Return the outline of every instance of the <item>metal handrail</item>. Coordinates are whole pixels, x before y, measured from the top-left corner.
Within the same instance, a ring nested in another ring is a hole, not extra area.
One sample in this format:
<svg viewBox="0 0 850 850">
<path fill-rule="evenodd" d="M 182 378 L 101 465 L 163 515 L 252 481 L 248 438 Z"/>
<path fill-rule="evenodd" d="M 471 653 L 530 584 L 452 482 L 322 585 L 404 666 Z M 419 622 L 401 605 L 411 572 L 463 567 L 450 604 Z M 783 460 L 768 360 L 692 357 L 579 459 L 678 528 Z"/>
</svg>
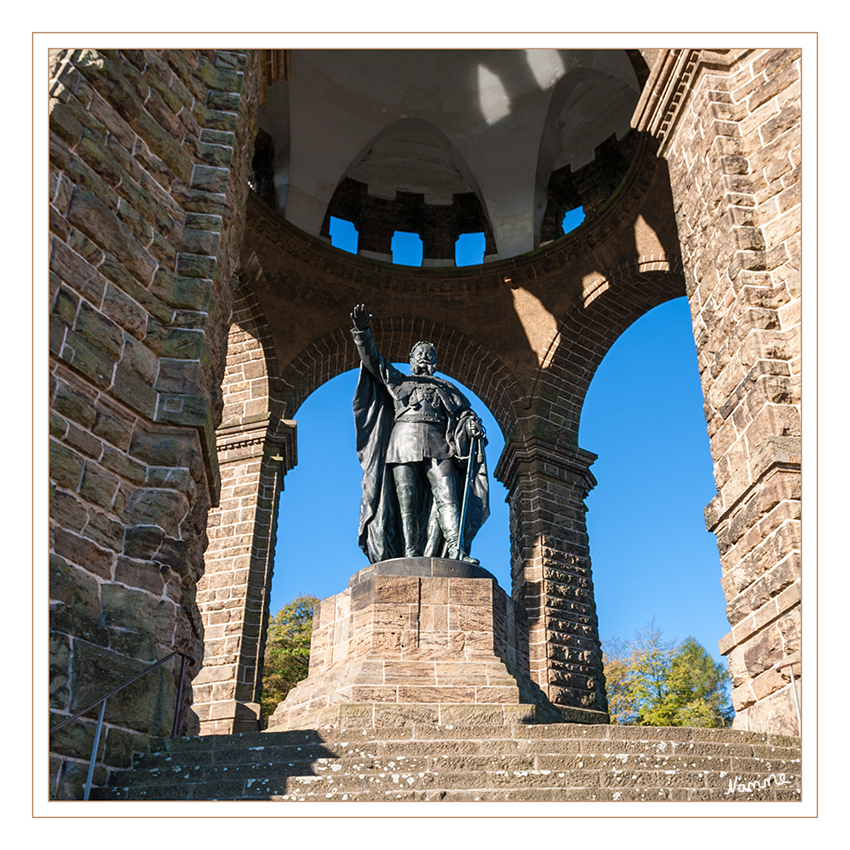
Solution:
<svg viewBox="0 0 850 850">
<path fill-rule="evenodd" d="M 175 650 L 165 657 L 129 679 L 87 707 L 61 722 L 49 730 L 50 734 L 86 714 L 100 704 L 100 709 L 84 793 L 84 801 L 88 801 L 89 797 L 101 732 L 104 718 L 106 702 L 109 698 L 145 675 L 163 664 L 176 655 L 181 656 L 181 662 L 180 677 L 171 734 L 171 738 L 177 737 L 177 731 L 186 664 L 187 658 L 190 663 L 195 664 L 197 659 L 179 650 Z"/>
</svg>

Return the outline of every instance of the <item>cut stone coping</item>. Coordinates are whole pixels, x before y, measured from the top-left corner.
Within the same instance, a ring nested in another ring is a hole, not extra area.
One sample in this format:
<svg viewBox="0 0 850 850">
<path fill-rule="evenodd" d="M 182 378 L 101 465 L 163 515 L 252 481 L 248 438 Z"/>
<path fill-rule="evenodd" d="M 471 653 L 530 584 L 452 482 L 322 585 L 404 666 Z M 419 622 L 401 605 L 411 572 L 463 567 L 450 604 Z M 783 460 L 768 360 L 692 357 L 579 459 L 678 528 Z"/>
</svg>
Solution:
<svg viewBox="0 0 850 850">
<path fill-rule="evenodd" d="M 421 557 L 391 559 L 374 563 L 354 574 L 349 581 L 348 587 L 353 587 L 361 582 L 378 575 L 430 577 L 439 578 L 461 578 L 492 579 L 498 587 L 498 582 L 494 575 L 481 566 L 453 559 Z"/>
</svg>

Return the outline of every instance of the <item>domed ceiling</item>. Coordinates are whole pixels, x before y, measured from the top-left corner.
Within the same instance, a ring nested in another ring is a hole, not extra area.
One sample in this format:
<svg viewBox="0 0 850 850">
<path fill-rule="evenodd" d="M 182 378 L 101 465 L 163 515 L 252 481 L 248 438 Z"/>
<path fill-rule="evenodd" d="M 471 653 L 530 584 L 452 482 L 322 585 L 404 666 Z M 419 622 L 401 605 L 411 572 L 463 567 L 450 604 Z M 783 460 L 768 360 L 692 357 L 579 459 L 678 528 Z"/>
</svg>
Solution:
<svg viewBox="0 0 850 850">
<path fill-rule="evenodd" d="M 273 145 L 274 205 L 286 219 L 312 236 L 327 238 L 330 215 L 353 221 L 360 234 L 359 252 L 388 261 L 393 230 L 417 231 L 424 241 L 424 265 L 453 265 L 453 242 L 461 233 L 485 232 L 487 261 L 517 256 L 561 235 L 557 222 L 566 210 L 582 205 L 589 216 L 608 198 L 624 175 L 633 151 L 629 124 L 641 90 L 638 76 L 626 50 L 293 50 L 288 80 L 271 84 L 259 124 Z"/>
</svg>

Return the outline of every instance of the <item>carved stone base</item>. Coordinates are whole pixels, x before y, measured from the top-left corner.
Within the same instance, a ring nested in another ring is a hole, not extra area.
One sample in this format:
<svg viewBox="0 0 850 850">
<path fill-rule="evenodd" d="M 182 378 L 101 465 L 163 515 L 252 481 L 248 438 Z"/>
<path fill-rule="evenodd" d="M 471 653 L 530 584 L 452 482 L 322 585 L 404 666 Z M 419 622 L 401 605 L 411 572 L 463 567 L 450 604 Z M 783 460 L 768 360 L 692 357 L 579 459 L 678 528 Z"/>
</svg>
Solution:
<svg viewBox="0 0 850 850">
<path fill-rule="evenodd" d="M 473 723 L 560 722 L 563 717 L 528 676 L 528 625 L 525 611 L 505 594 L 491 574 L 481 567 L 445 559 L 404 558 L 371 565 L 351 578 L 348 590 L 324 600 L 315 608 L 309 677 L 296 686 L 270 717 L 269 731 L 357 724 L 394 726 L 410 722 Z"/>
</svg>

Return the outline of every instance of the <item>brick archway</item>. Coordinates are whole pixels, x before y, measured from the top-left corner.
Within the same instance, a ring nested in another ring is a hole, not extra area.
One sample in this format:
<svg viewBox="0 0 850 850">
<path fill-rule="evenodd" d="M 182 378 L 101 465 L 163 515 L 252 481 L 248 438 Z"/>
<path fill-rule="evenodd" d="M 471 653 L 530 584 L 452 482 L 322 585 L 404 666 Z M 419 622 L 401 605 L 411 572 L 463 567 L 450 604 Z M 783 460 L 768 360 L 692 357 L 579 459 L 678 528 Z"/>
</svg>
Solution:
<svg viewBox="0 0 850 850">
<path fill-rule="evenodd" d="M 495 418 L 504 436 L 516 430 L 516 406 L 521 401 L 518 383 L 494 352 L 467 335 L 434 321 L 420 321 L 402 317 L 375 316 L 371 327 L 382 354 L 393 362 L 407 362 L 411 345 L 422 338 L 431 341 L 437 349 L 439 371 L 459 381 L 481 398 Z M 283 408 L 292 416 L 308 396 L 324 383 L 336 376 L 359 366 L 359 360 L 349 332 L 349 325 L 325 335 L 305 348 L 281 374 Z"/>
<path fill-rule="evenodd" d="M 794 51 L 722 51 L 672 50 L 645 53 L 652 66 L 632 123 L 638 135 L 635 160 L 615 195 L 586 226 L 537 252 L 473 269 L 412 270 L 337 253 L 250 201 L 242 267 L 256 266 L 257 299 L 268 308 L 272 344 L 292 386 L 284 390 L 296 406 L 319 378 L 325 345 L 341 351 L 350 304 L 364 301 L 389 323 L 404 315 L 412 328 L 432 323 L 497 353 L 510 391 L 503 400 L 489 396 L 485 380 L 467 380 L 506 425 L 506 449 L 495 470 L 510 492 L 513 595 L 525 601 L 532 623 L 532 674 L 555 702 L 599 711 L 605 708 L 583 501 L 594 481 L 590 468 L 594 458 L 576 444 L 581 406 L 596 366 L 622 331 L 650 308 L 684 292 L 690 299 L 719 495 L 708 508 L 707 519 L 719 538 L 732 631 L 720 644 L 731 657 L 735 705 L 742 725 L 790 715 L 790 688 L 778 665 L 799 659 L 799 182 L 798 54 Z M 417 333 L 403 341 L 390 325 L 390 344 L 400 357 Z M 774 169 L 765 165 L 774 154 L 781 158 Z M 296 368 L 296 358 L 318 345 Z M 776 559 L 764 557 L 770 545 L 776 550 Z"/>
<path fill-rule="evenodd" d="M 285 473 L 295 462 L 295 424 L 281 419 L 280 383 L 274 350 L 270 347 L 264 314 L 249 288 L 242 286 L 234 292 L 233 319 L 228 336 L 225 372 L 222 384 L 223 412 L 216 440 L 221 487 L 219 504 L 210 511 L 207 529 L 208 545 L 205 555 L 205 572 L 198 582 L 197 601 L 205 639 L 204 667 L 193 683 L 194 708 L 203 734 L 257 729 L 259 713 L 264 642 L 276 536 L 277 504 Z"/>
<path fill-rule="evenodd" d="M 483 400 L 498 422 L 507 443 L 494 474 L 507 487 L 510 512 L 512 594 L 530 613 L 530 674 L 552 700 L 577 716 L 598 717 L 607 710 L 584 514 L 584 500 L 595 482 L 589 469 L 595 457 L 577 445 L 578 421 L 587 386 L 604 354 L 626 327 L 657 304 L 684 292 L 677 254 L 670 254 L 672 222 L 663 169 L 652 167 L 627 182 L 621 203 L 580 234 L 557 242 L 545 253 L 467 269 L 416 270 L 369 260 L 333 249 L 288 225 L 279 215 L 253 198 L 249 201 L 246 236 L 242 251 L 242 286 L 261 321 L 255 345 L 264 349 L 270 384 L 276 383 L 279 420 L 292 420 L 303 401 L 323 383 L 359 364 L 348 332 L 353 304 L 364 302 L 375 315 L 374 330 L 381 351 L 392 360 L 405 361 L 414 342 L 427 337 L 437 346 L 441 371 L 465 384 Z M 639 146 L 643 164 L 652 163 L 652 145 Z M 254 612 L 252 631 L 261 633 L 263 620 Z M 280 376 L 272 380 L 273 362 Z"/>
</svg>

